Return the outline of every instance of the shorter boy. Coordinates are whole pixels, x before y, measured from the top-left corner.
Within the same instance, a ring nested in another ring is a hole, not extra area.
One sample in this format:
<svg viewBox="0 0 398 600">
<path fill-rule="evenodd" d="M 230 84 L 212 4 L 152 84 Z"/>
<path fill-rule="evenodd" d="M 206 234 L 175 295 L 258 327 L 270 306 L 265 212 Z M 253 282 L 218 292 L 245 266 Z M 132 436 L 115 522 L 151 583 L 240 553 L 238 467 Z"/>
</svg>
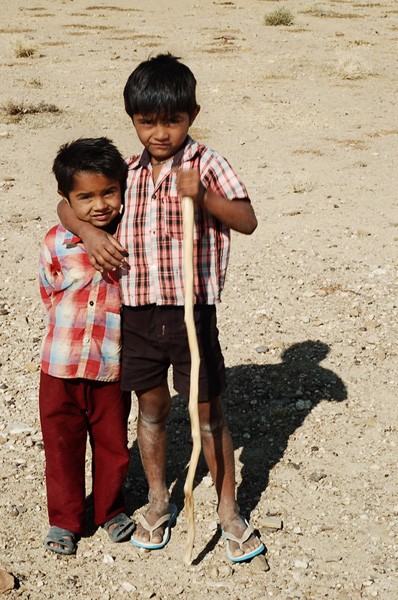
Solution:
<svg viewBox="0 0 398 600">
<path fill-rule="evenodd" d="M 92 449 L 92 484 L 95 524 L 103 526 L 112 541 L 119 542 L 129 539 L 136 525 L 124 513 L 122 487 L 128 469 L 127 425 L 131 402 L 130 395 L 120 389 L 120 303 L 118 277 L 113 273 L 98 273 L 91 265 L 81 239 L 58 224 L 47 233 L 40 253 L 40 293 L 47 312 L 47 330 L 41 350 L 41 373 L 39 399 L 40 415 L 46 460 L 46 477 L 48 512 L 51 527 L 45 541 L 46 548 L 59 554 L 75 554 L 78 538 L 85 530 L 85 453 L 88 433 Z M 116 147 L 105 137 L 94 139 L 80 139 L 61 147 L 52 167 L 58 184 L 58 192 L 71 207 L 79 219 L 111 233 L 115 231 L 121 206 L 121 185 L 124 175 L 123 159 Z"/>
</svg>

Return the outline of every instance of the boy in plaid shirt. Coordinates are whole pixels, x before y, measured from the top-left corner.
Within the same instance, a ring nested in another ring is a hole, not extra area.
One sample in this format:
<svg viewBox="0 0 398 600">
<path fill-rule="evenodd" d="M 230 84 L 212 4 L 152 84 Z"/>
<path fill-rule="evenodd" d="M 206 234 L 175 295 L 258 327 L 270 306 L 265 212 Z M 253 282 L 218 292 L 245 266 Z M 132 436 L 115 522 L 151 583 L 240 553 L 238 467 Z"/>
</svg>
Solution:
<svg viewBox="0 0 398 600">
<path fill-rule="evenodd" d="M 171 524 L 176 520 L 177 508 L 170 503 L 166 480 L 166 421 L 172 404 L 166 378 L 169 367 L 173 366 L 174 389 L 188 398 L 190 383 L 190 355 L 184 319 L 184 297 L 181 196 L 190 196 L 195 203 L 194 248 L 194 274 L 195 318 L 201 361 L 199 380 L 199 411 L 203 451 L 218 494 L 218 512 L 227 546 L 227 555 L 234 562 L 249 559 L 265 549 L 247 522 L 240 516 L 235 497 L 235 476 L 233 443 L 225 420 L 220 397 L 226 386 L 224 362 L 218 338 L 215 304 L 219 302 L 225 278 L 230 249 L 230 228 L 250 235 L 258 224 L 245 188 L 226 160 L 217 153 L 191 139 L 188 132 L 200 109 L 196 101 L 196 81 L 191 71 L 174 56 L 168 54 L 158 56 L 140 64 L 129 77 L 124 91 L 125 107 L 144 149 L 142 153 L 127 160 L 125 208 L 116 241 L 109 236 L 100 237 L 92 227 L 79 223 L 62 206 L 60 215 L 84 240 L 92 264 L 99 269 L 121 266 L 120 285 L 123 310 L 122 389 L 135 391 L 139 402 L 137 438 L 149 488 L 149 505 L 132 538 L 133 545 L 150 549 L 161 548 L 169 541 Z M 125 250 L 128 254 L 125 263 L 121 254 Z"/>
<path fill-rule="evenodd" d="M 93 268 L 80 238 L 58 224 L 47 233 L 41 250 L 39 267 L 41 296 L 47 312 L 47 330 L 41 350 L 41 374 L 39 398 L 40 415 L 46 459 L 46 479 L 49 521 L 51 526 L 45 542 L 46 548 L 59 554 L 74 555 L 78 538 L 85 530 L 85 453 L 88 433 L 92 447 L 94 516 L 96 525 L 102 525 L 112 541 L 119 542 L 130 538 L 135 525 L 124 513 L 122 487 L 128 469 L 127 426 L 132 397 L 120 388 L 120 300 L 118 278 L 115 272 L 101 273 Z M 111 233 L 115 231 L 121 205 L 121 188 L 124 177 L 124 162 L 118 150 L 107 138 L 77 140 L 61 147 L 54 162 L 53 169 L 58 185 L 58 191 L 80 220 Z"/>
</svg>

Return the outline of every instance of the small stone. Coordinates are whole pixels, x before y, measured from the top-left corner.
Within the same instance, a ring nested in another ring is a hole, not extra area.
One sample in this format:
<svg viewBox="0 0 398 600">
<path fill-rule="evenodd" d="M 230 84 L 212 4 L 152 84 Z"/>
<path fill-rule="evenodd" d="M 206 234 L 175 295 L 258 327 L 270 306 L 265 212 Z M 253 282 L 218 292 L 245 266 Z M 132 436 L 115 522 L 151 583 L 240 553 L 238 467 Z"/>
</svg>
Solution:
<svg viewBox="0 0 398 600">
<path fill-rule="evenodd" d="M 304 400 L 300 399 L 295 403 L 295 407 L 297 411 L 309 410 L 312 406 L 312 404 L 310 400 Z"/>
<path fill-rule="evenodd" d="M 208 488 L 211 488 L 213 485 L 213 481 L 211 476 L 209 475 L 208 475 L 204 477 L 203 480 L 204 485 Z"/>
<path fill-rule="evenodd" d="M 298 569 L 307 569 L 308 567 L 308 562 L 305 560 L 295 560 L 294 566 Z"/>
<path fill-rule="evenodd" d="M 114 560 L 112 556 L 111 555 L 106 553 L 103 558 L 103 563 L 106 564 L 110 565 L 114 564 Z"/>
<path fill-rule="evenodd" d="M 136 591 L 137 589 L 134 585 L 129 582 L 125 581 L 123 581 L 121 585 L 121 586 L 123 589 L 125 591 L 130 593 Z"/>
<path fill-rule="evenodd" d="M 356 308 L 354 308 L 349 311 L 349 316 L 354 317 L 358 317 L 359 315 L 359 310 Z"/>
<path fill-rule="evenodd" d="M 211 570 L 210 573 L 211 578 L 213 579 L 217 579 L 218 577 L 219 571 L 218 573 L 218 568 L 214 566 Z"/>
<path fill-rule="evenodd" d="M 17 507 L 15 506 L 13 506 L 10 511 L 10 515 L 14 517 L 17 517 L 19 515 L 19 511 Z"/>
<path fill-rule="evenodd" d="M 270 569 L 269 565 L 264 555 L 261 554 L 256 556 L 252 559 L 251 564 L 255 569 L 265 572 L 269 571 Z"/>
<path fill-rule="evenodd" d="M 278 530 L 282 530 L 283 524 L 282 520 L 277 517 L 269 516 L 270 517 L 263 518 L 261 521 L 261 527 L 264 527 L 268 529 Z"/>
<path fill-rule="evenodd" d="M 325 560 L 326 563 L 339 562 L 342 560 L 342 556 L 337 554 L 333 554 L 335 555 L 329 555 Z"/>
<path fill-rule="evenodd" d="M 321 473 L 320 473 L 315 472 L 311 474 L 309 478 L 311 481 L 318 482 L 325 478 L 326 476 L 325 474 Z"/>
<path fill-rule="evenodd" d="M 302 316 L 300 319 L 302 323 L 309 323 L 310 321 L 310 317 L 306 316 Z"/>
<path fill-rule="evenodd" d="M 218 568 L 219 576 L 227 578 L 231 576 L 232 574 L 232 570 L 230 566 L 226 564 L 224 565 L 222 565 Z"/>
<path fill-rule="evenodd" d="M 255 348 L 257 353 L 266 353 L 270 350 L 269 349 L 268 347 L 264 345 L 260 345 Z"/>
<path fill-rule="evenodd" d="M 301 535 L 302 533 L 302 531 L 300 527 L 299 526 L 295 526 L 297 527 L 294 527 L 293 532 L 294 534 Z"/>
<path fill-rule="evenodd" d="M 208 526 L 208 529 L 211 531 L 216 531 L 218 527 L 217 521 L 211 521 Z"/>
<path fill-rule="evenodd" d="M 30 433 L 34 430 L 33 429 L 30 425 L 23 423 L 12 422 L 8 424 L 10 434 L 17 435 L 24 433 Z"/>
</svg>

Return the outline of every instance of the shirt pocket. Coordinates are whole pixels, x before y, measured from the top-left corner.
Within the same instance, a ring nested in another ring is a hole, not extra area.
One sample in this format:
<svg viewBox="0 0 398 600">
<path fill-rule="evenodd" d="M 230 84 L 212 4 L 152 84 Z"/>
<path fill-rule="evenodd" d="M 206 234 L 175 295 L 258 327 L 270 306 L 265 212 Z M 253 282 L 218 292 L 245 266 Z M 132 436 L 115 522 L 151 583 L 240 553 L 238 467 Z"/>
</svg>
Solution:
<svg viewBox="0 0 398 600">
<path fill-rule="evenodd" d="M 165 233 L 169 237 L 181 241 L 183 240 L 183 218 L 182 213 L 181 200 L 179 196 L 167 196 L 164 200 Z M 201 214 L 200 215 L 200 210 L 195 204 L 194 211 L 194 241 L 203 236 L 202 230 L 203 230 Z"/>
</svg>

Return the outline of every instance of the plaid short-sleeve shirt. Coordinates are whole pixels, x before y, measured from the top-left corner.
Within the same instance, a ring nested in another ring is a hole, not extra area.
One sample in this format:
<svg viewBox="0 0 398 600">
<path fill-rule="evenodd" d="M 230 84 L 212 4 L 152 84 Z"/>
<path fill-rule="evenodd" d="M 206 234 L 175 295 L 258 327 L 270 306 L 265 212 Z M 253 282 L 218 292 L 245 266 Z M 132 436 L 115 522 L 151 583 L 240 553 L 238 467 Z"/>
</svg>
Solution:
<svg viewBox="0 0 398 600">
<path fill-rule="evenodd" d="M 141 155 L 132 156 L 127 162 L 128 170 L 125 197 L 125 209 L 119 229 L 119 241 L 128 252 L 127 265 L 120 273 L 120 284 L 122 305 L 137 306 L 152 304 L 163 305 L 184 305 L 183 254 L 183 235 L 181 201 L 176 189 L 176 177 L 170 168 L 177 167 L 184 169 L 199 168 L 202 185 L 231 200 L 240 199 L 249 200 L 246 189 L 224 157 L 206 147 L 195 142 L 188 136 L 185 145 L 169 164 L 164 164 L 155 185 L 153 181 L 149 154 L 145 149 Z M 196 304 L 214 304 L 219 302 L 225 279 L 230 249 L 230 230 L 207 211 L 195 205 L 194 240 L 194 295 Z"/>
<path fill-rule="evenodd" d="M 41 249 L 39 267 L 40 293 L 47 312 L 47 331 L 43 340 L 41 352 L 41 367 L 44 372 L 57 378 L 81 378 L 103 381 L 118 381 L 120 377 L 121 330 L 120 325 L 120 299 L 118 276 L 113 273 L 98 273 L 91 265 L 80 239 L 59 224 L 52 228 L 47 234 Z"/>
</svg>

